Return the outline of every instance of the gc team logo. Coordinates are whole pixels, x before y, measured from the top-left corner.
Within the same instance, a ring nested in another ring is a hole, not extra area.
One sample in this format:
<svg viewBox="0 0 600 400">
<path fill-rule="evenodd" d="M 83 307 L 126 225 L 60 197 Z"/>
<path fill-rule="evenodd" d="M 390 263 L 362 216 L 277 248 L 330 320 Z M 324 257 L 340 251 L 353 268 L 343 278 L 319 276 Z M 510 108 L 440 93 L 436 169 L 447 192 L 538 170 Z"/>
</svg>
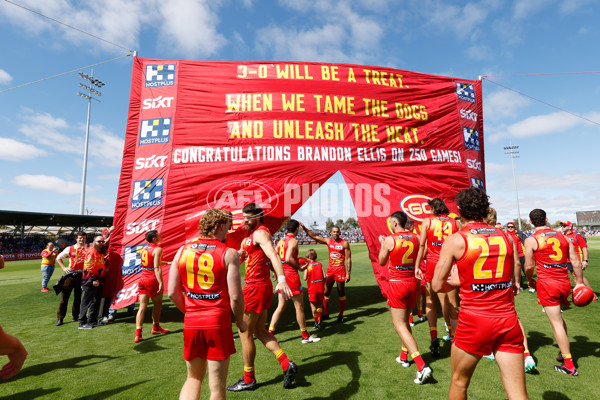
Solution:
<svg viewBox="0 0 600 400">
<path fill-rule="evenodd" d="M 239 212 L 246 205 L 250 203 L 255 203 L 262 208 L 265 215 L 269 214 L 276 209 L 278 202 L 278 196 L 277 192 L 267 185 L 256 182 L 244 181 L 229 181 L 216 186 L 209 193 L 207 197 L 207 204 L 209 208 L 222 208 Z M 243 217 L 237 216 L 241 218 L 243 224 Z"/>
<path fill-rule="evenodd" d="M 401 200 L 400 205 L 402 211 L 406 213 L 410 218 L 417 222 L 421 222 L 428 216 L 432 215 L 431 208 L 427 202 L 433 198 L 423 195 L 410 195 Z"/>
<path fill-rule="evenodd" d="M 134 209 L 161 206 L 163 194 L 163 188 L 164 178 L 156 178 L 147 180 L 134 181 L 133 194 L 131 202 L 131 208 Z"/>
<path fill-rule="evenodd" d="M 140 244 L 140 245 L 129 246 L 125 246 L 124 250 L 123 259 L 123 263 L 121 275 L 124 276 L 128 276 L 141 273 L 141 259 L 140 252 L 144 249 L 144 245 Z"/>
<path fill-rule="evenodd" d="M 484 190 L 483 180 L 477 178 L 471 177 L 471 182 L 472 186 L 482 190 Z"/>
<path fill-rule="evenodd" d="M 474 86 L 472 84 L 468 84 L 456 82 L 456 92 L 458 96 L 459 99 L 465 101 L 469 102 L 474 103 L 476 102 Z"/>
<path fill-rule="evenodd" d="M 142 120 L 139 137 L 139 145 L 143 145 L 163 143 L 168 143 L 170 138 L 171 122 L 171 118 L 157 118 L 155 119 L 148 119 Z"/>
<path fill-rule="evenodd" d="M 173 86 L 175 83 L 175 64 L 152 64 L 146 65 L 145 78 L 145 87 L 160 87 Z"/>
<path fill-rule="evenodd" d="M 466 127 L 462 127 L 463 133 L 464 143 L 465 149 L 475 150 L 476 151 L 480 151 L 479 133 L 477 130 Z"/>
</svg>

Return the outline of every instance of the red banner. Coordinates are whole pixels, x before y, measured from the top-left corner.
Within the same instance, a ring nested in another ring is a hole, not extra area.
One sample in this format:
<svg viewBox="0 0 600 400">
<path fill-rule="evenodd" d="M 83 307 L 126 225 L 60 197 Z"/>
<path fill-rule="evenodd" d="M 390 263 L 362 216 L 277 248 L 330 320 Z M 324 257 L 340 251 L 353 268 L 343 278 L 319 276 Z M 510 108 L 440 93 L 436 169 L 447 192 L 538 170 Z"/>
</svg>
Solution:
<svg viewBox="0 0 600 400">
<path fill-rule="evenodd" d="M 266 212 L 268 227 L 274 232 L 332 175 L 340 170 L 350 191 L 378 281 L 385 296 L 387 271 L 376 263 L 379 248 L 378 235 L 389 233 L 387 218 L 394 211 L 403 210 L 417 222 L 430 212 L 426 203 L 427 198 L 442 197 L 454 211 L 453 198 L 458 191 L 472 185 L 484 188 L 484 159 L 481 93 L 481 82 L 370 66 L 316 63 L 183 61 L 134 58 L 129 114 L 111 250 L 122 255 L 123 261 L 115 306 L 122 307 L 136 300 L 140 269 L 139 250 L 144 244 L 144 233 L 151 229 L 162 231 L 165 260 L 170 260 L 186 238 L 186 225 L 191 236 L 200 213 L 208 208 L 219 207 L 232 210 L 237 229 L 229 238 L 232 247 L 242 239 L 241 208 L 249 202 L 259 203 Z"/>
</svg>

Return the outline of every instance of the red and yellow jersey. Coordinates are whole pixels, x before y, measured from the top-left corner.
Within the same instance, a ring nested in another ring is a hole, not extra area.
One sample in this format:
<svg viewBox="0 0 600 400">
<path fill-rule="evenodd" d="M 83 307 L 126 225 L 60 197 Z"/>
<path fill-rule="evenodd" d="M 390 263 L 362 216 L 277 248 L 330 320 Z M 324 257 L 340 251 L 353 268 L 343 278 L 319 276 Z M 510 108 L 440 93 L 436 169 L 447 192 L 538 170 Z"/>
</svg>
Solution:
<svg viewBox="0 0 600 400">
<path fill-rule="evenodd" d="M 339 267 L 345 268 L 345 249 L 346 241 L 342 239 L 336 241 L 332 238 L 328 241 L 329 261 L 329 268 L 341 268 Z"/>
<path fill-rule="evenodd" d="M 412 232 L 407 231 L 403 232 L 393 233 L 392 238 L 394 241 L 394 247 L 390 253 L 388 265 L 389 269 L 389 281 L 410 280 L 416 280 L 415 273 L 415 264 L 419 246 L 419 238 Z"/>
<path fill-rule="evenodd" d="M 83 270 L 84 267 L 85 251 L 90 245 L 86 244 L 82 247 L 78 247 L 77 245 L 73 245 L 69 247 L 69 251 L 70 263 L 69 268 L 73 270 Z"/>
<path fill-rule="evenodd" d="M 574 246 L 578 256 L 581 262 L 583 259 L 583 254 L 581 249 L 587 247 L 588 247 L 587 243 L 584 237 L 580 234 L 576 232 L 572 231 L 567 234 L 563 235 L 572 242 Z"/>
<path fill-rule="evenodd" d="M 429 217 L 429 226 L 427 232 L 427 264 L 435 266 L 439 258 L 441 247 L 446 238 L 457 231 L 457 223 L 455 219 L 445 215 L 440 215 L 438 216 Z"/>
<path fill-rule="evenodd" d="M 519 236 L 516 232 L 506 232 L 510 235 L 514 242 L 518 251 L 518 255 L 519 257 L 523 257 L 524 255 L 524 247 Z"/>
<path fill-rule="evenodd" d="M 84 261 L 83 274 L 83 279 L 94 278 L 99 278 L 104 276 L 106 271 L 104 255 L 100 253 L 92 246 L 85 249 Z"/>
<path fill-rule="evenodd" d="M 456 261 L 461 284 L 460 288 L 461 308 L 463 310 L 488 316 L 498 316 L 516 313 L 514 306 L 514 296 L 512 288 L 514 250 L 507 234 L 501 230 L 489 226 L 484 223 L 470 223 L 458 232 L 465 241 L 465 250 L 461 258 Z"/>
<path fill-rule="evenodd" d="M 156 279 L 156 276 L 154 266 L 154 259 L 153 252 L 158 246 L 155 244 L 149 244 L 140 251 L 142 273 L 141 274 L 140 279 Z"/>
<path fill-rule="evenodd" d="M 568 274 L 569 250 L 569 241 L 562 233 L 548 228 L 537 230 L 532 236 L 536 240 L 538 247 L 534 254 L 536 269 L 538 279 L 559 279 L 557 280 L 569 279 Z"/>
<path fill-rule="evenodd" d="M 56 257 L 58 256 L 58 251 L 56 250 L 50 251 L 46 249 L 41 252 L 42 261 L 41 262 L 42 267 L 43 266 L 54 266 L 55 264 Z"/>
<path fill-rule="evenodd" d="M 278 242 L 276 249 L 279 256 L 282 262 L 285 274 L 291 273 L 295 273 L 298 271 L 292 267 L 286 262 L 285 258 L 288 248 L 289 241 L 295 237 L 292 233 L 288 233 L 285 237 Z M 298 247 L 296 247 L 292 256 L 298 263 Z"/>
<path fill-rule="evenodd" d="M 244 239 L 244 250 L 247 252 L 248 256 L 246 260 L 245 271 L 245 284 L 261 284 L 267 286 L 272 286 L 270 279 L 270 274 L 271 262 L 260 246 L 254 242 L 254 234 L 260 230 L 266 230 L 270 235 L 270 232 L 266 226 L 260 225 L 248 238 Z"/>
<path fill-rule="evenodd" d="M 322 263 L 315 261 L 310 261 L 307 270 L 307 288 L 309 293 L 324 293 L 324 286 L 325 282 Z"/>
<path fill-rule="evenodd" d="M 185 308 L 184 327 L 188 329 L 216 329 L 231 326 L 230 301 L 227 283 L 227 267 L 224 261 L 225 254 L 228 248 L 225 244 L 215 239 L 198 239 L 184 246 L 177 264 L 182 283 L 182 288 L 185 293 Z"/>
</svg>

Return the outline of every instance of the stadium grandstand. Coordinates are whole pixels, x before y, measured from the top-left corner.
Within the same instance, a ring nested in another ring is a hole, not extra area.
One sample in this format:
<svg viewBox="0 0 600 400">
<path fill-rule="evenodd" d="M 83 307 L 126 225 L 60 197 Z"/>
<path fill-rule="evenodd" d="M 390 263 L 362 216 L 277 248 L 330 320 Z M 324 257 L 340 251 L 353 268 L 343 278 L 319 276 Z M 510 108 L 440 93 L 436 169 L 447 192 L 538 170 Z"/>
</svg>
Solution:
<svg viewBox="0 0 600 400">
<path fill-rule="evenodd" d="M 587 230 L 600 230 L 600 210 L 596 210 L 592 211 L 576 211 L 577 225 L 579 227 L 581 227 Z"/>
<path fill-rule="evenodd" d="M 113 216 L 105 216 L 68 214 L 38 213 L 0 210 L 0 252 L 6 261 L 33 259 L 41 258 L 40 254 L 48 242 L 53 241 L 60 250 L 75 242 L 75 232 L 82 231 L 86 232 L 90 242 L 95 234 L 101 234 L 103 229 L 113 224 Z"/>
</svg>

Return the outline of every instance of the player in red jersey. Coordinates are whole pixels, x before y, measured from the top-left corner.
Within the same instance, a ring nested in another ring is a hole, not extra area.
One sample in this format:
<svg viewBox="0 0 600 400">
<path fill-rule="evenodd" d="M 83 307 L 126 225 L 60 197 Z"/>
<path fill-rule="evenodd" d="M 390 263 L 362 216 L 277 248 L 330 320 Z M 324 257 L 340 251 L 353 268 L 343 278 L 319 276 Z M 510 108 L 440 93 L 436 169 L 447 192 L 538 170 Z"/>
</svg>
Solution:
<svg viewBox="0 0 600 400">
<path fill-rule="evenodd" d="M 432 210 L 433 216 L 425 218 L 421 224 L 419 242 L 419 251 L 417 256 L 415 272 L 417 279 L 426 279 L 426 313 L 429 326 L 431 343 L 430 350 L 433 357 L 440 357 L 440 346 L 437 334 L 437 307 L 436 298 L 439 299 L 449 332 L 448 339 L 452 338 L 456 328 L 456 323 L 458 316 L 458 309 L 457 290 L 453 290 L 447 293 L 435 293 L 431 288 L 431 283 L 434 273 L 435 266 L 439 258 L 441 246 L 446 238 L 457 231 L 457 224 L 455 219 L 449 216 L 449 210 L 443 200 L 438 198 L 427 201 Z M 423 275 L 423 258 L 427 260 Z"/>
<path fill-rule="evenodd" d="M 341 231 L 339 227 L 333 226 L 331 230 L 332 239 L 325 239 L 315 234 L 304 225 L 300 224 L 307 234 L 318 243 L 327 245 L 329 253 L 329 264 L 327 269 L 326 282 L 326 287 L 324 295 L 324 309 L 322 319 L 329 319 L 329 300 L 334 282 L 337 282 L 337 290 L 339 298 L 339 314 L 336 322 L 340 323 L 344 323 L 344 314 L 346 303 L 345 284 L 350 282 L 352 265 L 351 258 L 351 252 L 349 244 L 346 240 L 341 239 Z"/>
<path fill-rule="evenodd" d="M 169 329 L 165 329 L 160 326 L 160 318 L 163 295 L 162 262 L 163 251 L 161 245 L 162 237 L 158 231 L 151 230 L 146 233 L 145 238 L 149 244 L 140 252 L 142 267 L 142 272 L 138 284 L 138 290 L 140 306 L 136 318 L 136 331 L 134 343 L 142 342 L 142 331 L 145 313 L 150 299 L 152 300 L 153 307 L 152 316 L 153 325 L 151 334 L 165 334 L 169 332 Z"/>
<path fill-rule="evenodd" d="M 287 284 L 282 264 L 273 246 L 271 234 L 264 224 L 264 216 L 263 211 L 256 203 L 250 203 L 243 208 L 244 228 L 251 233 L 243 242 L 243 247 L 241 251 L 247 255 L 245 274 L 244 299 L 245 303 L 244 320 L 249 328 L 244 332 L 240 332 L 244 365 L 244 376 L 236 383 L 226 388 L 231 391 L 255 390 L 257 386 L 254 367 L 256 352 L 254 337 L 260 340 L 266 348 L 275 355 L 284 372 L 284 388 L 290 388 L 294 380 L 298 369 L 295 363 L 288 358 L 281 348 L 274 335 L 265 329 L 267 313 L 271 303 L 273 292 L 273 288 L 270 278 L 270 268 L 274 269 L 278 280 L 277 289 L 280 290 L 285 300 L 292 298 L 292 292 Z"/>
<path fill-rule="evenodd" d="M 565 363 L 561 365 L 555 365 L 555 370 L 573 376 L 578 375 L 572 359 L 566 324 L 561 315 L 561 304 L 566 306 L 570 304 L 567 298 L 571 292 L 571 285 L 567 265 L 569 260 L 573 266 L 573 274 L 576 282 L 575 289 L 583 285 L 581 264 L 573 244 L 561 233 L 546 227 L 547 221 L 545 210 L 535 209 L 529 213 L 530 221 L 535 229 L 534 234 L 525 240 L 525 270 L 530 286 L 536 287 L 538 300 L 538 304 L 542 305 L 551 325 L 561 353 L 557 359 Z M 533 277 L 534 269 L 537 270 L 537 283 Z"/>
<path fill-rule="evenodd" d="M 308 267 L 305 269 L 303 278 L 307 283 L 307 288 L 310 305 L 314 320 L 315 321 L 314 326 L 315 329 L 321 329 L 321 317 L 323 309 L 323 304 L 325 285 L 325 281 L 322 263 L 316 261 L 317 259 L 317 252 L 313 249 L 309 249 L 306 254 L 306 257 L 309 261 Z"/>
<path fill-rule="evenodd" d="M 64 272 L 63 278 L 65 277 L 59 305 L 57 312 L 57 321 L 56 326 L 63 325 L 67 310 L 68 303 L 72 290 L 74 293 L 74 298 L 71 311 L 74 322 L 79 319 L 80 307 L 82 292 L 82 275 L 84 264 L 84 250 L 90 246 L 86 242 L 87 234 L 81 231 L 76 233 L 76 244 L 67 247 L 57 256 L 56 261 Z M 68 269 L 64 263 L 63 258 L 69 257 L 70 261 Z"/>
<path fill-rule="evenodd" d="M 461 306 L 457 328 L 451 352 L 452 378 L 449 393 L 449 399 L 466 399 L 468 386 L 477 364 L 483 355 L 493 352 L 498 364 L 503 385 L 508 399 L 528 399 L 525 383 L 525 377 L 523 361 L 523 338 L 514 304 L 514 295 L 519 293 L 520 270 L 516 249 L 512 240 L 504 231 L 486 225 L 483 221 L 488 212 L 489 204 L 488 196 L 479 189 L 471 187 L 460 191 L 455 200 L 465 226 L 461 230 L 447 238 L 443 244 L 432 282 L 433 290 L 439 292 L 445 288 L 453 263 L 456 263 L 460 280 Z"/>
<path fill-rule="evenodd" d="M 402 347 L 402 353 L 399 360 L 403 367 L 410 367 L 407 357 L 408 351 L 417 365 L 418 371 L 414 382 L 421 385 L 432 375 L 432 370 L 423 360 L 420 354 L 409 324 L 409 314 L 416 304 L 420 284 L 417 280 L 414 273 L 416 257 L 418 252 L 419 242 L 417 235 L 410 231 L 406 230 L 407 216 L 403 211 L 397 211 L 390 216 L 390 226 L 394 234 L 388 237 L 380 236 L 379 240 L 381 244 L 378 260 L 381 266 L 389 266 L 389 277 L 388 303 L 390 307 L 393 325 L 401 339 Z"/>
<path fill-rule="evenodd" d="M 208 369 L 211 399 L 226 399 L 226 382 L 230 355 L 236 352 L 231 324 L 231 312 L 233 312 L 238 329 L 243 332 L 247 327 L 243 319 L 243 301 L 239 268 L 240 262 L 238 252 L 223 243 L 232 224 L 232 214 L 222 209 L 210 209 L 203 214 L 199 226 L 201 236 L 178 250 L 169 272 L 168 293 L 170 299 L 184 314 L 184 358 L 186 362 L 188 374 L 180 393 L 180 399 L 199 399 L 203 380 Z"/>
<path fill-rule="evenodd" d="M 79 329 L 91 329 L 98 325 L 103 325 L 103 323 L 98 324 L 97 318 L 101 299 L 103 282 L 108 269 L 105 264 L 106 242 L 104 236 L 99 235 L 94 238 L 93 246 L 85 248 L 81 287 L 82 291 L 81 308 L 79 318 Z"/>
<path fill-rule="evenodd" d="M 282 262 L 286 280 L 292 292 L 291 299 L 294 305 L 296 313 L 296 319 L 301 331 L 302 344 L 317 342 L 321 339 L 310 334 L 307 332 L 304 308 L 304 300 L 303 291 L 298 272 L 305 270 L 308 264 L 300 265 L 298 259 L 298 242 L 296 239 L 299 229 L 299 222 L 293 219 L 289 219 L 286 224 L 287 235 L 278 242 L 276 250 Z M 278 305 L 272 316 L 269 328 L 269 333 L 274 333 L 276 327 L 281 315 L 287 306 L 288 300 L 284 299 L 283 295 L 279 292 L 278 297 Z"/>
<path fill-rule="evenodd" d="M 582 271 L 585 271 L 589 264 L 589 254 L 587 242 L 583 236 L 573 230 L 573 223 L 569 221 L 561 223 L 563 235 L 568 238 L 573 244 L 577 253 L 578 257 L 582 264 Z M 582 277 L 584 285 L 591 288 L 590 283 L 582 273 Z M 568 268 L 571 273 L 573 272 L 573 267 L 571 263 L 568 263 Z M 594 302 L 597 298 L 595 295 Z"/>
</svg>

